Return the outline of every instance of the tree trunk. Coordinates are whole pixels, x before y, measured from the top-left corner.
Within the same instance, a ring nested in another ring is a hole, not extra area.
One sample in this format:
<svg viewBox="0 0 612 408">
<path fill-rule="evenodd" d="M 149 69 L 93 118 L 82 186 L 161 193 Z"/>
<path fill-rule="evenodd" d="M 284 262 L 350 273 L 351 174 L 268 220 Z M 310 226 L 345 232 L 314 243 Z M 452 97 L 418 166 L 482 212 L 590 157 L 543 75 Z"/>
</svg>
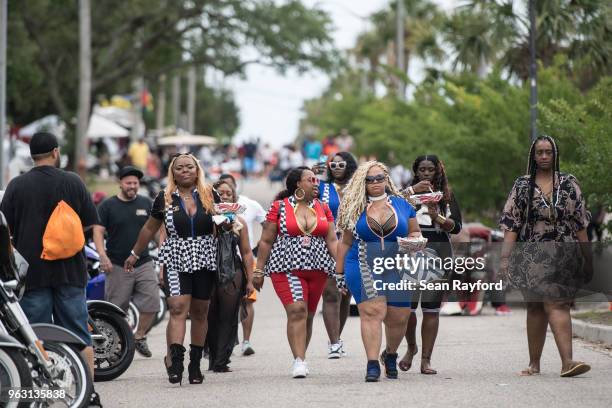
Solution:
<svg viewBox="0 0 612 408">
<path fill-rule="evenodd" d="M 159 83 L 158 95 L 156 105 L 156 129 L 159 131 L 158 136 L 161 137 L 162 135 L 161 133 L 165 125 L 165 116 L 166 94 L 166 75 L 162 74 L 159 79 Z"/>
<path fill-rule="evenodd" d="M 80 34 L 79 41 L 79 65 L 80 69 L 79 82 L 79 93 L 77 119 L 77 130 L 75 140 L 75 147 L 74 166 L 83 179 L 86 169 L 87 145 L 87 131 L 91 100 L 92 67 L 91 66 L 91 9 L 89 0 L 79 0 L 79 30 Z"/>
<path fill-rule="evenodd" d="M 176 73 L 172 79 L 172 101 L 173 123 L 176 129 L 180 127 L 180 114 L 181 110 L 180 97 L 181 86 L 180 88 L 181 77 L 179 73 Z"/>
<path fill-rule="evenodd" d="M 196 89 L 197 81 L 196 68 L 195 66 L 191 66 L 188 71 L 188 86 L 187 93 L 188 91 L 187 110 L 187 129 L 190 133 L 194 134 L 195 130 L 195 119 L 196 97 Z"/>
</svg>

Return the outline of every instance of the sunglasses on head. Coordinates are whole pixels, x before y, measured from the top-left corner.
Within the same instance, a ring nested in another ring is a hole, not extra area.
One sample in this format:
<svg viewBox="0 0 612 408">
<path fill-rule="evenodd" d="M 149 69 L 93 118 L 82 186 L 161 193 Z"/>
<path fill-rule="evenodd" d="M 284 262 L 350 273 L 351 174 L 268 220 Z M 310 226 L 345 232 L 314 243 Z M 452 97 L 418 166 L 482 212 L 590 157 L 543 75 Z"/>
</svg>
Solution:
<svg viewBox="0 0 612 408">
<path fill-rule="evenodd" d="M 365 178 L 366 184 L 371 184 L 378 183 L 382 182 L 386 180 L 386 175 L 382 174 L 379 174 L 375 176 L 366 176 Z"/>
<path fill-rule="evenodd" d="M 331 170 L 340 169 L 345 169 L 347 165 L 347 163 L 346 161 L 334 162 L 333 161 L 329 163 L 329 167 Z"/>
<path fill-rule="evenodd" d="M 177 158 L 181 156 L 193 156 L 193 152 L 187 152 L 185 153 L 177 153 L 171 156 L 171 159 L 173 159 Z"/>
</svg>

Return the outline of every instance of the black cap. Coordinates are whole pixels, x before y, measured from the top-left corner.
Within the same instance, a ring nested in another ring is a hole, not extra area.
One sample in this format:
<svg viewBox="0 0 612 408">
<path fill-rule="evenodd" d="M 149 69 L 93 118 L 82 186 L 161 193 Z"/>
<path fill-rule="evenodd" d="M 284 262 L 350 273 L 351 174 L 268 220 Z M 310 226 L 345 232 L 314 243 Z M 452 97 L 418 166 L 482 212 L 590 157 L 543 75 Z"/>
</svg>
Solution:
<svg viewBox="0 0 612 408">
<path fill-rule="evenodd" d="M 46 132 L 36 132 L 32 137 L 30 144 L 30 152 L 31 156 L 48 153 L 59 146 L 56 136 L 50 133 Z"/>
<path fill-rule="evenodd" d="M 119 170 L 119 178 L 120 180 L 125 177 L 128 176 L 135 176 L 140 180 L 144 175 L 142 171 L 137 168 L 129 165 L 124 167 Z"/>
</svg>

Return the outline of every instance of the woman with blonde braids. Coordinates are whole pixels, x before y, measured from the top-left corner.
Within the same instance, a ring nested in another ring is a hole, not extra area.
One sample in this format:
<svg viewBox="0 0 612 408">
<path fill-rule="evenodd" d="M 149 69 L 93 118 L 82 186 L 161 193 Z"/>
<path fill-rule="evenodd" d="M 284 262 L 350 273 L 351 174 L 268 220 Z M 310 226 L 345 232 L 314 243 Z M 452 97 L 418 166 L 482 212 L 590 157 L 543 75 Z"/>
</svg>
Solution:
<svg viewBox="0 0 612 408">
<path fill-rule="evenodd" d="M 216 267 L 216 242 L 212 217 L 214 213 L 214 198 L 211 186 L 205 184 L 204 172 L 198 160 L 190 153 L 176 155 L 170 163 L 168 173 L 168 185 L 155 199 L 150 216 L 140 232 L 138 239 L 131 252 L 131 256 L 125 262 L 125 270 L 130 272 L 142 252 L 163 224 L 166 238 L 160 249 L 159 260 L 163 267 L 165 289 L 170 312 L 170 316 L 166 333 L 168 348 L 168 354 L 164 360 L 170 383 L 181 383 L 184 368 L 183 363 L 185 349 L 183 345 L 186 329 L 186 320 L 189 313 L 191 321 L 191 339 L 190 362 L 188 368 L 190 384 L 201 384 L 204 378 L 199 367 L 208 327 L 207 316 Z"/>
<path fill-rule="evenodd" d="M 338 246 L 336 267 L 337 271 L 338 286 L 342 288 L 345 280 L 358 305 L 361 324 L 361 333 L 367 356 L 366 382 L 378 381 L 381 371 L 378 357 L 382 342 L 382 323 L 384 323 L 387 345 L 384 364 L 387 378 L 398 379 L 397 362 L 397 349 L 405 333 L 410 313 L 410 295 L 406 291 L 393 293 L 380 287 L 380 280 L 385 279 L 387 283 L 398 283 L 400 278 L 396 271 L 380 272 L 371 266 L 370 260 L 380 252 L 386 257 L 394 257 L 397 253 L 397 237 L 420 237 L 421 233 L 415 217 L 415 210 L 402 196 L 390 178 L 388 170 L 384 164 L 376 161 L 369 161 L 359 167 L 345 189 L 343 199 L 340 205 L 337 227 L 343 232 L 341 241 Z"/>
</svg>

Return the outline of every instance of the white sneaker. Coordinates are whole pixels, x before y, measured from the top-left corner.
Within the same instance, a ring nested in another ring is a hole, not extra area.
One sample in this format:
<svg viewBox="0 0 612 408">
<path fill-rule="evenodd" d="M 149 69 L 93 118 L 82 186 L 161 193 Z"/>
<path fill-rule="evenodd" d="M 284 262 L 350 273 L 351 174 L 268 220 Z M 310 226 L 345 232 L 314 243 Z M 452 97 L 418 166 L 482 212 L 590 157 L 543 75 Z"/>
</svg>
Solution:
<svg viewBox="0 0 612 408">
<path fill-rule="evenodd" d="M 242 349 L 242 353 L 244 356 L 248 356 L 254 354 L 255 352 L 251 345 L 249 341 L 243 341 L 241 349 Z"/>
<path fill-rule="evenodd" d="M 328 347 L 328 359 L 339 359 L 341 356 L 341 348 L 342 348 L 340 343 L 335 343 L 333 344 L 329 344 Z"/>
<path fill-rule="evenodd" d="M 340 352 L 342 356 L 342 357 L 346 357 L 348 355 L 344 349 L 344 345 L 342 340 L 340 338 L 339 340 L 340 348 Z"/>
<path fill-rule="evenodd" d="M 308 374 L 308 369 L 306 363 L 299 358 L 295 358 L 292 369 L 292 377 L 295 378 L 305 378 Z"/>
<path fill-rule="evenodd" d="M 457 302 L 448 302 L 443 304 L 440 310 L 440 315 L 447 316 L 453 316 L 462 315 L 463 311 L 463 310 L 459 303 Z"/>
</svg>

